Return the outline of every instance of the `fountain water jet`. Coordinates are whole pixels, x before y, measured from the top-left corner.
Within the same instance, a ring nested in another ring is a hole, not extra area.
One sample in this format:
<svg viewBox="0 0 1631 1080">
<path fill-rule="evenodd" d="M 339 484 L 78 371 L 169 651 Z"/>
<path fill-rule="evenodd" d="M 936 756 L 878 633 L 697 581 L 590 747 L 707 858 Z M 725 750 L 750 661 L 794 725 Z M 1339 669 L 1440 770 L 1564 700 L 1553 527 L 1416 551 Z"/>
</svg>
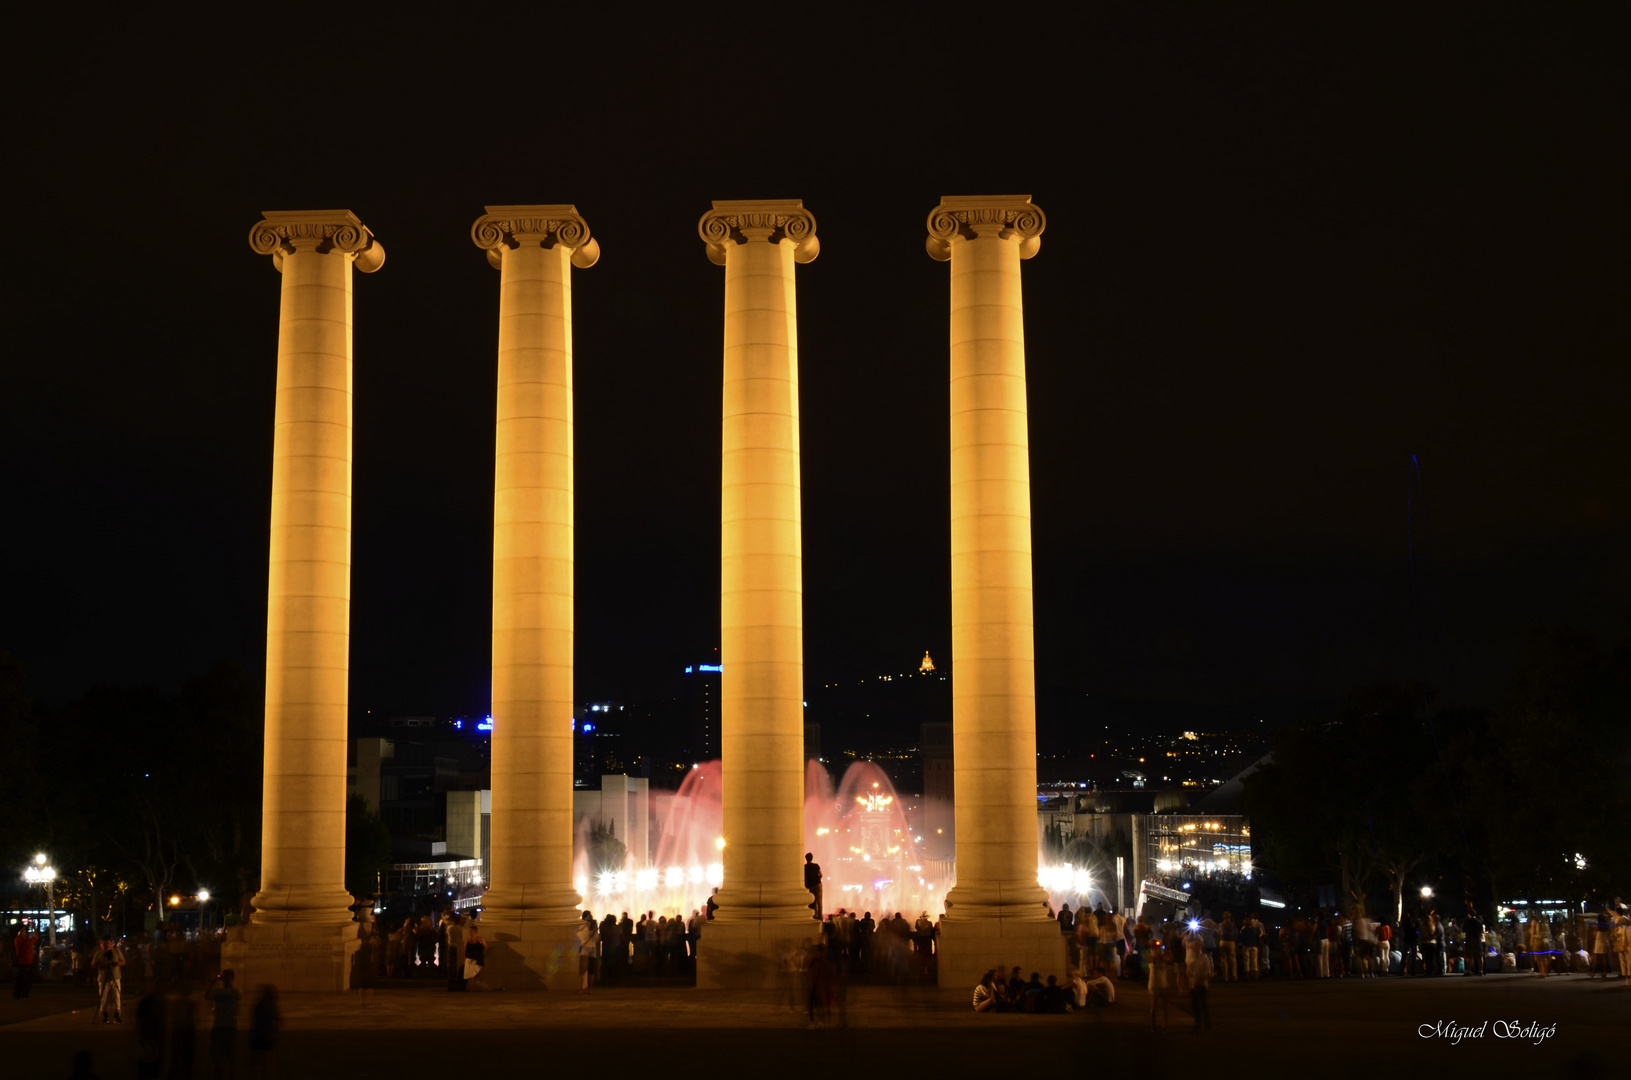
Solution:
<svg viewBox="0 0 1631 1080">
<path fill-rule="evenodd" d="M 836 789 L 824 765 L 812 759 L 807 766 L 804 815 L 805 847 L 824 868 L 824 910 L 871 911 L 877 919 L 900 910 L 910 921 L 923 911 L 936 918 L 943 909 L 942 897 L 952 881 L 926 871 L 904 807 L 886 773 L 873 762 L 857 761 L 848 767 Z M 590 867 L 588 823 L 580 822 L 575 834 L 574 880 L 586 908 L 599 914 L 608 909 L 687 915 L 706 904 L 708 896 L 722 880 L 722 764 L 717 759 L 694 767 L 675 794 L 654 794 L 653 816 L 663 824 L 651 866 Z"/>
</svg>

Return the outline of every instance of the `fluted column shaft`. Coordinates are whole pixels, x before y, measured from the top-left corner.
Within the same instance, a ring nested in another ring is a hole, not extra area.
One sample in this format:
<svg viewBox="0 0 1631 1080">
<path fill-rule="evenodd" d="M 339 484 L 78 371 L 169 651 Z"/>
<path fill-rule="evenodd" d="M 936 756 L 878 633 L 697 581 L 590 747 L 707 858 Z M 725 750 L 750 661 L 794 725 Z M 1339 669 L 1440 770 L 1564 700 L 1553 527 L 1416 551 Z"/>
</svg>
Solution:
<svg viewBox="0 0 1631 1080">
<path fill-rule="evenodd" d="M 734 245 L 726 263 L 722 461 L 721 614 L 721 723 L 725 848 L 723 900 L 726 905 L 758 904 L 758 897 L 802 901 L 803 708 L 802 573 L 798 390 L 793 243 L 760 241 Z"/>
<path fill-rule="evenodd" d="M 809 920 L 810 895 L 803 887 L 803 732 L 802 565 L 797 320 L 794 267 L 815 257 L 814 221 L 797 201 L 716 203 L 700 227 L 711 257 L 725 267 L 721 554 L 721 739 L 723 766 L 724 881 L 718 896 L 720 925 L 759 923 L 761 936 Z"/>
<path fill-rule="evenodd" d="M 568 924 L 575 920 L 580 899 L 572 882 L 572 729 L 574 642 L 574 506 L 571 263 L 583 260 L 568 241 L 587 242 L 587 230 L 570 206 L 494 207 L 475 225 L 474 236 L 501 270 L 495 463 L 492 656 L 492 794 L 489 881 L 484 907 L 489 917 L 508 923 Z"/>
<path fill-rule="evenodd" d="M 1006 918 L 1045 918 L 1037 875 L 1035 694 L 1031 522 L 1025 358 L 1020 260 L 1033 251 L 1041 226 L 1039 212 L 1031 229 L 1015 216 L 1035 212 L 1028 202 L 968 199 L 970 207 L 941 222 L 943 253 L 950 261 L 950 360 L 953 713 L 957 884 L 947 897 L 952 917 L 1000 913 Z M 941 208 L 960 206 L 961 200 L 947 199 Z"/>
<path fill-rule="evenodd" d="M 273 256 L 282 273 L 273 453 L 269 574 L 261 889 L 254 900 L 256 923 L 349 923 L 351 898 L 344 888 L 353 417 L 352 263 L 371 271 L 383 263 L 383 250 L 349 212 L 268 213 L 251 233 L 252 248 Z"/>
</svg>

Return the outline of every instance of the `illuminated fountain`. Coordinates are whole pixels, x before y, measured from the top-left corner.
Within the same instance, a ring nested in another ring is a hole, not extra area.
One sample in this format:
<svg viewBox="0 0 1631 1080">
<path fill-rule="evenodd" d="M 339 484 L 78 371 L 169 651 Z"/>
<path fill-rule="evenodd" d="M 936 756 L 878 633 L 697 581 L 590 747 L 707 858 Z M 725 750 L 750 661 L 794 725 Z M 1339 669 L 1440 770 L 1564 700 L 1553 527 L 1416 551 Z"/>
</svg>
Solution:
<svg viewBox="0 0 1631 1080">
<path fill-rule="evenodd" d="M 871 761 L 851 764 L 836 789 L 823 765 L 813 760 L 806 765 L 805 847 L 823 867 L 825 910 L 871 911 L 877 920 L 900 911 L 911 921 L 924 911 L 937 918 L 949 881 L 925 872 L 905 810 L 885 772 Z M 723 878 L 722 851 L 721 763 L 716 760 L 694 767 L 676 793 L 653 793 L 653 818 L 662 824 L 652 866 L 591 867 L 588 822 L 580 821 L 575 832 L 574 883 L 589 910 L 601 917 L 607 910 L 687 915 L 701 907 Z"/>
<path fill-rule="evenodd" d="M 824 868 L 824 907 L 829 913 L 841 907 L 858 912 L 871 912 L 877 920 L 900 911 L 911 922 L 923 911 L 936 919 L 943 909 L 943 897 L 950 882 L 926 871 L 918 852 L 918 838 L 886 773 L 872 761 L 856 761 L 848 767 L 835 791 L 826 768 L 816 761 L 809 761 L 806 774 L 805 825 L 806 848 Z"/>
<path fill-rule="evenodd" d="M 653 815 L 663 825 L 652 866 L 635 866 L 629 858 L 621 868 L 589 865 L 590 849 L 587 820 L 578 822 L 574 834 L 574 883 L 587 909 L 601 917 L 607 910 L 689 916 L 691 912 L 704 906 L 710 893 L 723 881 L 722 850 L 721 763 L 717 760 L 694 766 L 676 793 L 652 793 Z"/>
</svg>

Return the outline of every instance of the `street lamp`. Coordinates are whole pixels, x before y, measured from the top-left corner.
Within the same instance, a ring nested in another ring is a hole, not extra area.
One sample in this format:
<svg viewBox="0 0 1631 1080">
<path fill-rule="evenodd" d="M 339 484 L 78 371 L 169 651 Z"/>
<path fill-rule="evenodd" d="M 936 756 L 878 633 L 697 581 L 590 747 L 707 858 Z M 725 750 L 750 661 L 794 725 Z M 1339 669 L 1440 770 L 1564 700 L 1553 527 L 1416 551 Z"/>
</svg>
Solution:
<svg viewBox="0 0 1631 1080">
<path fill-rule="evenodd" d="M 1425 885 L 1421 887 L 1420 893 L 1423 899 L 1430 899 L 1433 895 L 1433 889 L 1429 886 Z"/>
<path fill-rule="evenodd" d="M 200 906 L 200 930 L 201 934 L 206 929 L 207 919 L 207 903 L 210 898 L 210 892 L 206 889 L 200 889 L 197 895 Z"/>
<path fill-rule="evenodd" d="M 54 948 L 57 943 L 57 932 L 54 895 L 54 886 L 55 870 L 47 864 L 47 856 L 43 853 L 39 853 L 35 856 L 34 865 L 26 868 L 23 875 L 26 882 L 32 885 L 45 885 L 48 895 L 49 944 Z"/>
</svg>

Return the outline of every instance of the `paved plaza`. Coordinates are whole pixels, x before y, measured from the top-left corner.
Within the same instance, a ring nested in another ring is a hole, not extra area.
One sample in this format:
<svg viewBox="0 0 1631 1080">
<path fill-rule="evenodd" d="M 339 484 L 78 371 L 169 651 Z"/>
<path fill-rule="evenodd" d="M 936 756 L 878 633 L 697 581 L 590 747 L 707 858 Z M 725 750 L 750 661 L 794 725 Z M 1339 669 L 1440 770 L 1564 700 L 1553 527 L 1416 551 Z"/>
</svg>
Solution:
<svg viewBox="0 0 1631 1080">
<path fill-rule="evenodd" d="M 803 1076 L 903 1068 L 934 1077 L 987 1076 L 1019 1070 L 1028 1076 L 1075 1075 L 1102 1068 L 1127 1069 L 1126 1076 L 1257 1076 L 1264 1067 L 1289 1065 L 1325 1076 L 1362 1076 L 1422 1070 L 1434 1076 L 1619 1077 L 1631 1075 L 1631 991 L 1618 981 L 1507 976 L 1215 985 L 1212 1030 L 1193 1034 L 1188 1009 L 1174 1010 L 1169 1032 L 1150 1035 L 1146 991 L 1124 984 L 1116 1006 L 1063 1016 L 974 1015 L 962 991 L 858 987 L 850 990 L 846 1026 L 810 1031 L 806 1017 L 773 994 L 689 989 L 615 989 L 584 995 L 553 992 L 449 995 L 432 983 L 379 991 L 372 1006 L 338 995 L 290 994 L 282 998 L 284 1025 L 273 1074 L 301 1078 L 433 1075 L 537 1076 L 633 1069 L 665 1077 Z M 5 999 L 0 1010 L 0 1056 L 10 1077 L 67 1077 L 77 1051 L 89 1051 L 98 1077 L 134 1076 L 134 1000 L 121 1027 L 97 1023 L 92 994 L 85 988 L 43 986 L 28 1004 Z M 1423 1038 L 1421 1028 L 1442 1021 L 1486 1029 L 1481 1039 Z M 1496 1037 L 1512 1022 L 1556 1030 L 1542 1041 Z M 195 1076 L 210 1076 L 207 1033 L 201 1032 Z"/>
</svg>

